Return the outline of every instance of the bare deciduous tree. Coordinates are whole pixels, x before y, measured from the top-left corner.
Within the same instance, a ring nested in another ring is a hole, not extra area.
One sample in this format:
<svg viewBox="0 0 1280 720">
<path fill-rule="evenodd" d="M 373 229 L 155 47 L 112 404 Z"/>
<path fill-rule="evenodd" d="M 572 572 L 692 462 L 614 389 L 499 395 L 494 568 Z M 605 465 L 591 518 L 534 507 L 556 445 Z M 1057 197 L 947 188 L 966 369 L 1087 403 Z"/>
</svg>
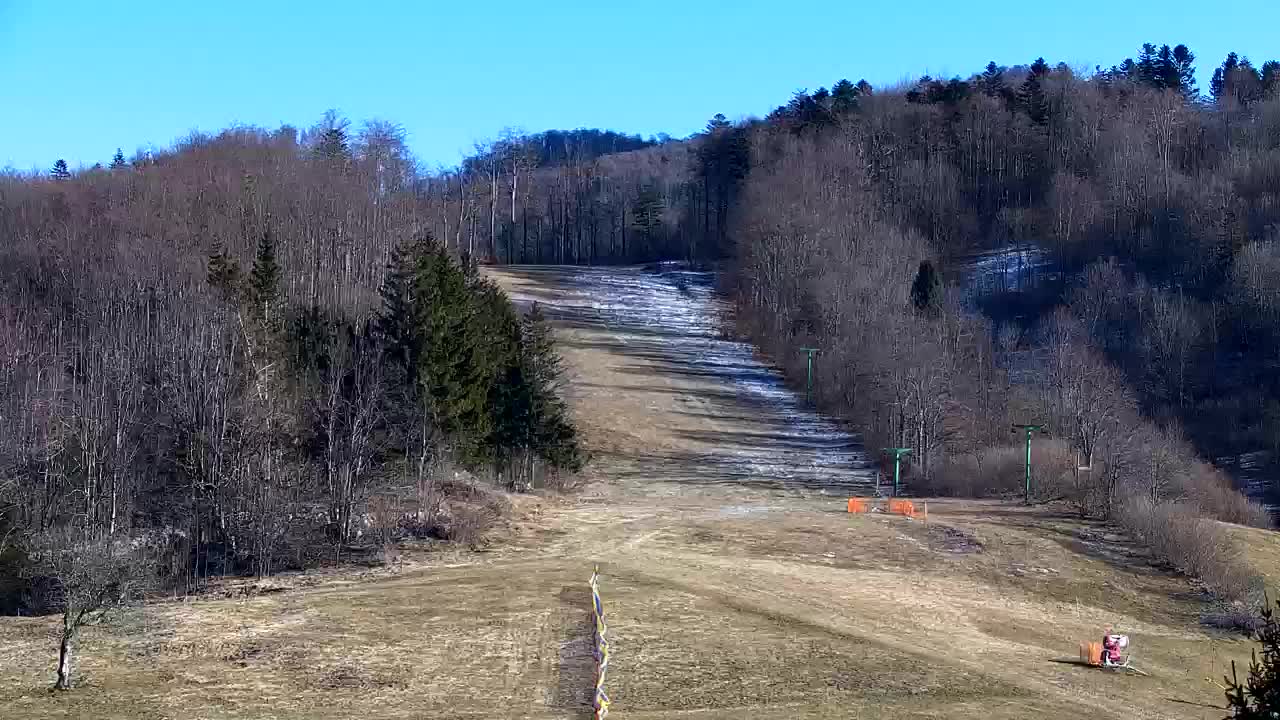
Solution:
<svg viewBox="0 0 1280 720">
<path fill-rule="evenodd" d="M 83 628 L 109 622 L 138 601 L 154 577 L 152 563 L 141 540 L 98 534 L 86 534 L 74 529 L 61 529 L 38 535 L 31 544 L 32 572 L 47 583 L 51 597 L 50 604 L 60 610 L 62 618 L 55 689 L 70 690 L 74 685 L 74 658 Z"/>
</svg>

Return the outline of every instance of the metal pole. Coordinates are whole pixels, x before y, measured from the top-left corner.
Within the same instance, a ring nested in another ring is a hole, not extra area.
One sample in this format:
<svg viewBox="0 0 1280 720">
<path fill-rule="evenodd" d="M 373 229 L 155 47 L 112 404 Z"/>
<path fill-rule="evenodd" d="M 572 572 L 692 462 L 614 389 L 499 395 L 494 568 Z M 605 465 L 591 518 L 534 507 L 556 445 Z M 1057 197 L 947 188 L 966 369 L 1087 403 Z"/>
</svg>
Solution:
<svg viewBox="0 0 1280 720">
<path fill-rule="evenodd" d="M 806 401 L 811 403 L 812 397 L 812 379 L 813 355 L 811 352 L 807 354 L 807 371 L 806 394 Z"/>
<path fill-rule="evenodd" d="M 812 400 L 813 372 L 813 358 L 815 353 L 819 351 L 817 348 L 803 347 L 798 348 L 807 355 L 807 369 L 806 392 L 806 402 L 811 404 Z"/>
<path fill-rule="evenodd" d="M 1025 442 L 1025 486 L 1024 501 L 1026 505 L 1031 505 L 1031 430 L 1027 428 Z"/>
<path fill-rule="evenodd" d="M 1025 455 L 1024 500 L 1025 505 L 1031 505 L 1031 443 L 1032 433 L 1036 431 L 1043 431 L 1045 425 L 1021 424 L 1014 424 L 1012 429 L 1016 430 L 1020 429 L 1025 432 Z"/>
<path fill-rule="evenodd" d="M 900 460 L 902 456 L 912 452 L 912 448 L 884 448 L 884 452 L 893 454 L 894 460 L 894 470 L 893 493 L 893 497 L 897 497 L 900 491 Z"/>
<path fill-rule="evenodd" d="M 901 455 L 895 452 L 894 477 L 894 486 L 893 495 L 895 498 L 899 494 L 900 480 L 900 459 Z"/>
</svg>

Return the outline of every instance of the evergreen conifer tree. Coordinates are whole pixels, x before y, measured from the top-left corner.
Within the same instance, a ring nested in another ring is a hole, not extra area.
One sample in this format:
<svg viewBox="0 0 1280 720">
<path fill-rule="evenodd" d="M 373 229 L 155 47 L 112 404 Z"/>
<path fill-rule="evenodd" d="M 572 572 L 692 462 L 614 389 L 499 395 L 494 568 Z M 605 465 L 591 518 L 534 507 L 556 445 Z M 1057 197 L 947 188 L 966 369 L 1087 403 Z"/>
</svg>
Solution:
<svg viewBox="0 0 1280 720">
<path fill-rule="evenodd" d="M 331 162 L 345 162 L 350 156 L 348 145 L 348 140 L 344 127 L 330 127 L 321 134 L 316 146 L 316 153 L 318 157 Z"/>
<path fill-rule="evenodd" d="M 1261 70 L 1260 76 L 1263 98 L 1268 99 L 1274 98 L 1280 95 L 1280 61 L 1271 60 L 1264 63 Z"/>
<path fill-rule="evenodd" d="M 1179 85 L 1176 64 L 1171 48 L 1166 44 L 1158 49 L 1155 56 L 1153 76 L 1151 86 L 1157 89 L 1177 89 Z"/>
<path fill-rule="evenodd" d="M 1211 98 L 1216 102 L 1220 102 L 1225 94 L 1225 76 L 1222 67 L 1216 69 L 1210 81 L 1210 90 Z"/>
<path fill-rule="evenodd" d="M 559 393 L 563 376 L 562 362 L 554 347 L 551 330 L 539 306 L 535 302 L 524 321 L 523 340 L 524 373 L 531 387 L 531 418 L 534 430 L 532 446 L 536 453 L 554 466 L 574 471 L 580 469 L 583 461 L 575 430 L 569 418 L 567 408 Z"/>
<path fill-rule="evenodd" d="M 1252 99 L 1250 89 L 1253 84 L 1255 73 L 1252 65 L 1246 57 L 1242 62 L 1237 53 L 1231 52 L 1227 56 L 1223 63 L 1215 70 L 1210 82 L 1210 94 L 1215 103 L 1221 103 L 1230 98 L 1241 104 L 1248 104 Z"/>
<path fill-rule="evenodd" d="M 930 260 L 925 260 L 920 263 L 911 291 L 913 304 L 918 312 L 932 312 L 936 310 L 941 301 L 941 280 Z"/>
<path fill-rule="evenodd" d="M 979 85 L 983 94 L 992 97 L 1002 97 L 1005 91 L 1006 87 L 1003 75 L 1003 70 L 997 66 L 995 62 L 991 60 L 986 67 L 979 80 Z"/>
<path fill-rule="evenodd" d="M 1234 661 L 1232 667 L 1232 677 L 1226 678 L 1226 697 L 1232 720 L 1272 720 L 1280 716 L 1280 624 L 1272 608 L 1268 607 L 1262 610 L 1262 626 L 1256 633 L 1256 638 L 1261 646 L 1261 659 L 1255 650 L 1251 661 L 1248 679 L 1242 684 L 1236 676 Z"/>
<path fill-rule="evenodd" d="M 840 79 L 832 88 L 831 94 L 832 102 L 832 110 L 838 114 L 847 113 L 855 109 L 857 105 L 858 91 L 855 85 L 847 79 Z"/>
<path fill-rule="evenodd" d="M 422 342 L 419 335 L 413 293 L 416 254 L 423 251 L 408 243 L 393 249 L 384 280 L 379 290 L 381 305 L 376 322 L 376 329 L 390 365 L 399 371 L 403 382 L 410 384 L 416 382 L 418 358 Z"/>
<path fill-rule="evenodd" d="M 389 353 L 402 364 L 404 376 L 421 390 L 433 425 L 452 447 L 465 456 L 483 436 L 485 404 L 489 386 L 486 369 L 479 357 L 481 340 L 474 319 L 476 309 L 463 271 L 433 239 L 427 237 L 413 243 L 399 255 L 382 290 L 383 306 L 378 325 Z"/>
<path fill-rule="evenodd" d="M 641 187 L 633 204 L 632 217 L 634 226 L 644 239 L 647 247 L 652 248 L 659 228 L 661 224 L 661 216 L 663 209 L 663 198 L 657 187 L 651 182 Z"/>
<path fill-rule="evenodd" d="M 1043 58 L 1038 58 L 1032 66 L 1018 93 L 1018 102 L 1031 120 L 1038 125 L 1043 125 L 1047 123 L 1049 114 L 1048 103 L 1042 85 L 1042 79 L 1048 74 L 1049 68 Z"/>
<path fill-rule="evenodd" d="M 275 322 L 276 318 L 275 308 L 279 300 L 279 286 L 281 271 L 276 259 L 276 250 L 275 243 L 270 231 L 266 229 L 260 237 L 247 288 L 248 298 L 261 321 L 267 324 Z"/>
<path fill-rule="evenodd" d="M 52 179 L 61 181 L 68 179 L 71 177 L 66 161 L 60 158 L 54 164 L 51 173 Z"/>
<path fill-rule="evenodd" d="M 1158 65 L 1158 50 L 1152 43 L 1144 43 L 1137 62 L 1133 65 L 1134 79 L 1140 84 L 1150 87 L 1159 87 L 1160 77 Z"/>
<path fill-rule="evenodd" d="M 241 280 L 239 264 L 233 259 L 227 255 L 221 243 L 217 243 L 210 255 L 207 277 L 209 285 L 222 293 L 225 299 L 234 301 L 239 297 Z"/>
<path fill-rule="evenodd" d="M 821 87 L 813 93 L 812 100 L 817 107 L 825 110 L 830 108 L 831 104 L 831 93 L 825 87 Z"/>
<path fill-rule="evenodd" d="M 532 396 L 523 361 L 524 346 L 521 322 L 510 302 L 498 291 L 489 297 L 494 310 L 486 322 L 486 332 L 490 340 L 494 375 L 490 386 L 488 402 L 490 416 L 488 450 L 497 462 L 501 470 L 512 466 L 512 462 L 519 453 L 530 449 L 532 442 Z"/>
<path fill-rule="evenodd" d="M 477 339 L 476 364 L 478 381 L 483 384 L 485 412 L 480 415 L 478 424 L 471 429 L 476 441 L 471 445 L 473 461 L 502 459 L 501 444 L 497 439 L 502 410 L 496 406 L 499 386 L 512 366 L 518 364 L 520 339 L 518 315 L 507 296 L 493 283 L 475 274 L 468 279 L 472 307 L 472 317 L 469 329 Z"/>
<path fill-rule="evenodd" d="M 473 320 L 474 306 L 468 296 L 467 285 L 462 272 L 440 248 L 434 259 L 434 293 L 417 290 L 415 294 L 422 296 L 434 294 L 433 301 L 425 310 L 426 327 L 424 333 L 425 345 L 419 376 L 431 394 L 436 424 L 446 436 L 462 436 L 458 440 L 473 441 L 483 429 L 485 401 L 488 389 L 487 366 L 481 361 L 481 339 Z M 427 277 L 418 277 L 415 285 L 427 281 Z"/>
<path fill-rule="evenodd" d="M 109 166 L 113 170 L 124 169 L 127 165 L 121 149 L 118 147 Z"/>
<path fill-rule="evenodd" d="M 1176 89 L 1189 100 L 1199 96 L 1199 91 L 1196 86 L 1194 61 L 1195 56 L 1186 45 L 1180 44 L 1173 49 L 1173 77 L 1176 81 Z"/>
</svg>

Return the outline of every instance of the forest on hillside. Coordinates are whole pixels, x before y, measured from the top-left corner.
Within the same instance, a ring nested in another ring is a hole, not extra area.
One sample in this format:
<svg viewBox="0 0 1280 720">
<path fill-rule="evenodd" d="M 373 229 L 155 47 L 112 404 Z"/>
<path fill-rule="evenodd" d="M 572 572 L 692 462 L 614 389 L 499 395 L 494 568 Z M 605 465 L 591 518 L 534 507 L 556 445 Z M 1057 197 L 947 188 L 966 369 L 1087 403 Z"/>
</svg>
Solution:
<svg viewBox="0 0 1280 720">
<path fill-rule="evenodd" d="M 1280 211 L 1280 64 L 1268 62 L 1259 69 L 1232 54 L 1214 74 L 1207 99 L 1194 88 L 1194 55 L 1184 47 L 1147 46 L 1138 58 L 1086 76 L 1039 59 L 1026 68 L 989 67 L 968 79 L 922 79 L 912 87 L 856 95 L 839 110 L 828 91 L 798 95 L 752 134 L 752 164 L 735 221 L 739 300 L 757 321 L 753 331 L 780 358 L 793 340 L 831 348 L 827 388 L 879 442 L 919 447 L 918 472 L 930 479 L 953 463 L 981 464 L 986 447 L 1008 443 L 1011 423 L 1040 420 L 1108 480 L 1100 510 L 1109 508 L 1121 476 L 1146 488 L 1153 499 L 1185 497 L 1196 451 L 1208 458 L 1274 448 L 1280 437 L 1280 390 L 1273 371 L 1280 340 L 1272 300 Z M 1024 297 L 1004 297 L 984 317 L 946 291 L 911 293 L 930 274 L 977 250 L 1022 246 L 1042 250 L 1058 274 Z M 1013 323 L 1006 311 L 1016 302 L 1025 316 Z"/>
<path fill-rule="evenodd" d="M 869 447 L 910 446 L 910 485 L 920 491 L 976 495 L 1015 492 L 1022 481 L 1015 422 L 1044 424 L 1034 497 L 1071 502 L 1085 515 L 1122 520 L 1151 537 L 1156 516 L 1268 522 L 1210 461 L 1265 449 L 1280 458 L 1280 193 L 1280 64 L 1227 56 L 1204 91 L 1195 86 L 1195 56 L 1187 47 L 1145 45 L 1137 57 L 1088 72 L 1043 61 L 884 88 L 847 80 L 793 96 L 765 117 L 733 123 L 719 114 L 690 139 L 644 138 L 591 129 L 504 134 L 452 169 L 423 173 L 395 124 L 372 120 L 357 128 L 334 112 L 307 130 L 236 128 L 74 172 L 60 161 L 48 174 L 0 178 L 2 372 L 4 520 L 8 528 L 138 529 L 165 534 L 173 576 L 269 571 L 341 552 L 359 514 L 367 527 L 387 504 L 431 515 L 435 479 L 456 462 L 511 486 L 553 480 L 582 460 L 557 395 L 557 364 L 538 315 L 523 317 L 473 271 L 478 263 L 633 263 L 670 258 L 718 263 L 741 330 L 789 373 L 804 372 L 796 346 L 820 347 L 815 402 L 861 430 Z M 973 252 L 1034 247 L 1048 268 L 1030 284 L 976 305 L 951 283 Z"/>
<path fill-rule="evenodd" d="M 1257 595 L 1258 581 L 1236 572 L 1230 546 L 1201 518 L 1267 524 L 1267 517 L 1242 497 L 1211 459 L 1275 449 L 1280 440 L 1280 390 L 1274 373 L 1280 338 L 1274 305 L 1280 237 L 1280 63 L 1256 66 L 1232 54 L 1217 68 L 1206 98 L 1194 86 L 1194 56 L 1186 47 L 1144 46 L 1140 56 L 1086 75 L 1039 59 L 1025 68 L 991 65 L 971 78 L 923 79 L 911 86 L 871 92 L 842 81 L 837 92 L 800 93 L 748 132 L 751 168 L 737 186 L 729 233 L 734 245 L 730 285 L 744 330 L 794 375 L 804 372 L 796 345 L 822 347 L 818 402 L 863 429 L 869 447 L 912 447 L 912 482 L 923 491 L 972 495 L 1012 493 L 1022 489 L 1021 424 L 1042 426 L 1032 498 L 1069 501 L 1083 514 L 1117 522 L 1164 560 L 1228 596 Z M 1028 248 L 1045 258 L 1044 275 L 978 305 L 944 279 L 972 252 Z"/>
<path fill-rule="evenodd" d="M 1227 56 L 1203 92 L 1196 86 L 1196 57 L 1186 46 L 1145 45 L 1135 57 L 1087 73 L 1042 59 L 1013 68 L 992 64 L 968 77 L 929 78 L 891 89 L 843 80 L 812 92 L 799 92 L 764 118 L 730 123 L 721 114 L 690 139 L 600 156 L 567 156 L 557 166 L 528 169 L 499 143 L 435 199 L 455 245 L 497 262 L 632 262 L 655 259 L 727 260 L 746 331 L 781 364 L 796 364 L 795 345 L 826 347 L 822 401 L 868 432 L 871 444 L 919 446 L 913 470 L 933 482 L 953 462 L 981 464 L 987 448 L 1007 446 L 1011 421 L 1036 415 L 1089 466 L 1101 447 L 1100 429 L 1085 429 L 1088 399 L 1069 401 L 1062 374 L 1083 373 L 1119 402 L 1107 423 L 1128 429 L 1124 447 L 1157 448 L 1179 462 L 1134 459 L 1134 473 L 1111 463 L 1114 474 L 1146 474 L 1145 486 L 1177 486 L 1167 467 L 1195 468 L 1194 456 L 1215 460 L 1280 449 L 1280 387 L 1273 372 L 1280 348 L 1275 297 L 1280 183 L 1280 63 Z M 974 252 L 1034 247 L 1049 270 L 1029 288 L 988 299 L 977 313 L 950 284 Z M 920 281 L 939 284 L 927 311 L 912 308 L 911 288 Z"/>
<path fill-rule="evenodd" d="M 95 594 L 125 587 L 124 574 L 145 555 L 166 590 L 196 591 L 212 576 L 271 573 L 366 556 L 409 535 L 475 544 L 500 515 L 501 495 L 480 493 L 476 478 L 510 490 L 561 483 L 584 462 L 560 392 L 560 367 L 545 319 L 536 305 L 522 313 L 466 259 L 431 233 L 414 165 L 394 127 L 373 122 L 353 134 L 331 116 L 304 133 L 234 129 L 214 137 L 192 136 L 169 150 L 74 173 L 60 162 L 48 177 L 0 177 L 0 549 L 0 612 L 64 604 L 76 588 Z"/>
<path fill-rule="evenodd" d="M 968 77 L 930 78 L 890 89 L 847 80 L 794 96 L 763 118 L 731 123 L 719 114 L 695 137 L 607 154 L 567 153 L 554 166 L 532 167 L 509 141 L 497 142 L 455 177 L 433 179 L 438 230 L 460 248 L 497 262 L 632 262 L 660 259 L 726 260 L 744 328 L 776 361 L 798 372 L 796 345 L 824 347 L 820 401 L 868 433 L 869 444 L 918 447 L 912 469 L 931 485 L 964 476 L 1012 443 L 1011 423 L 1044 421 L 1069 453 L 1091 468 L 1099 453 L 1113 457 L 1094 478 L 1107 492 L 1082 504 L 1104 514 L 1119 495 L 1118 477 L 1132 478 L 1154 498 L 1183 498 L 1187 474 L 1215 474 L 1195 457 L 1230 466 L 1249 452 L 1280 457 L 1280 318 L 1274 289 L 1280 282 L 1280 63 L 1229 55 L 1214 70 L 1207 88 L 1196 87 L 1196 55 L 1185 46 L 1147 45 L 1134 57 L 1086 72 L 1042 59 L 1009 68 L 992 63 Z M 987 298 L 977 309 L 952 284 L 974 252 L 1033 248 L 1046 265 L 1029 287 Z M 916 308 L 910 292 L 918 284 L 939 287 Z M 1100 386 L 1095 398 L 1077 396 Z"/>
<path fill-rule="evenodd" d="M 1204 562 L 1194 539 L 1171 540 L 1171 527 L 1197 527 L 1201 516 L 1266 525 L 1265 513 L 1242 498 L 1224 472 L 1242 455 L 1280 456 L 1280 388 L 1275 370 L 1280 351 L 1280 274 L 1280 63 L 1227 56 L 1203 92 L 1196 85 L 1196 55 L 1185 46 L 1147 45 L 1135 57 L 1087 72 L 1041 59 L 1017 67 L 988 66 L 968 77 L 930 78 L 890 89 L 844 79 L 813 92 L 799 92 L 764 118 L 731 123 L 718 114 L 701 134 L 679 141 L 526 171 L 501 152 L 488 154 L 487 172 L 456 177 L 457 191 L 436 194 L 437 206 L 455 204 L 454 245 L 498 262 L 631 262 L 658 258 L 718 261 L 742 331 L 796 378 L 804 375 L 798 346 L 822 347 L 815 401 L 862 431 L 869 447 L 913 447 L 909 471 L 918 491 L 979 495 L 1022 490 L 1020 423 L 1044 426 L 1033 497 L 1069 501 L 1084 514 L 1118 521 L 1195 575 L 1230 562 Z M 1011 249 L 1043 257 L 1043 273 L 977 304 L 954 282 L 973 253 Z"/>
</svg>

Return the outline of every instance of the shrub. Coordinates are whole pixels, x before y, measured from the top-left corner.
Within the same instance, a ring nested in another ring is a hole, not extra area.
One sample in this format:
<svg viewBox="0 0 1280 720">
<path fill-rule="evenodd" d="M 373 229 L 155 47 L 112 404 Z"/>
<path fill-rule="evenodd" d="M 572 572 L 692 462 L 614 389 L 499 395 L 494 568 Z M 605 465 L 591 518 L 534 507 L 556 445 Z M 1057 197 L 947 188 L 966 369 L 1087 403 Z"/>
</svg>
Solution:
<svg viewBox="0 0 1280 720">
<path fill-rule="evenodd" d="M 1272 518 L 1263 506 L 1251 500 L 1234 488 L 1230 480 L 1213 468 L 1198 462 L 1196 467 L 1189 473 L 1185 483 L 1184 492 L 1204 515 L 1223 521 L 1252 527 L 1267 528 L 1272 527 Z"/>
<path fill-rule="evenodd" d="M 469 504 L 452 506 L 450 516 L 442 525 L 443 539 L 456 543 L 464 544 L 473 549 L 481 545 L 487 532 L 500 520 L 500 511 L 491 503 Z"/>
<path fill-rule="evenodd" d="M 1023 482 L 1024 458 L 1019 449 L 1008 447 L 983 448 L 976 453 L 950 458 L 927 480 L 918 480 L 923 491 L 934 495 L 965 497 L 986 497 L 1011 495 L 1021 490 Z"/>
<path fill-rule="evenodd" d="M 1024 492 L 1025 476 L 1025 446 L 999 446 L 983 448 L 976 453 L 948 458 L 928 481 L 918 481 L 923 492 L 942 496 L 967 497 L 1020 496 Z M 1062 443 L 1050 440 L 1037 443 L 1033 448 L 1033 495 L 1038 500 L 1058 499 L 1069 496 L 1072 479 L 1070 454 Z"/>
<path fill-rule="evenodd" d="M 422 521 L 414 520 L 407 529 L 412 534 L 419 537 L 430 537 L 475 548 L 483 543 L 486 535 L 510 510 L 510 502 L 504 495 L 476 483 L 468 474 L 457 473 L 450 477 L 444 477 L 437 481 L 435 495 L 438 501 L 438 508 Z"/>
<path fill-rule="evenodd" d="M 1263 586 L 1261 577 L 1249 568 L 1241 548 L 1229 535 L 1221 523 L 1201 516 L 1193 508 L 1175 503 L 1152 503 L 1149 498 L 1132 496 L 1122 502 L 1115 519 L 1150 550 L 1153 558 L 1184 574 L 1198 579 L 1211 591 L 1223 598 L 1256 602 Z"/>
</svg>

